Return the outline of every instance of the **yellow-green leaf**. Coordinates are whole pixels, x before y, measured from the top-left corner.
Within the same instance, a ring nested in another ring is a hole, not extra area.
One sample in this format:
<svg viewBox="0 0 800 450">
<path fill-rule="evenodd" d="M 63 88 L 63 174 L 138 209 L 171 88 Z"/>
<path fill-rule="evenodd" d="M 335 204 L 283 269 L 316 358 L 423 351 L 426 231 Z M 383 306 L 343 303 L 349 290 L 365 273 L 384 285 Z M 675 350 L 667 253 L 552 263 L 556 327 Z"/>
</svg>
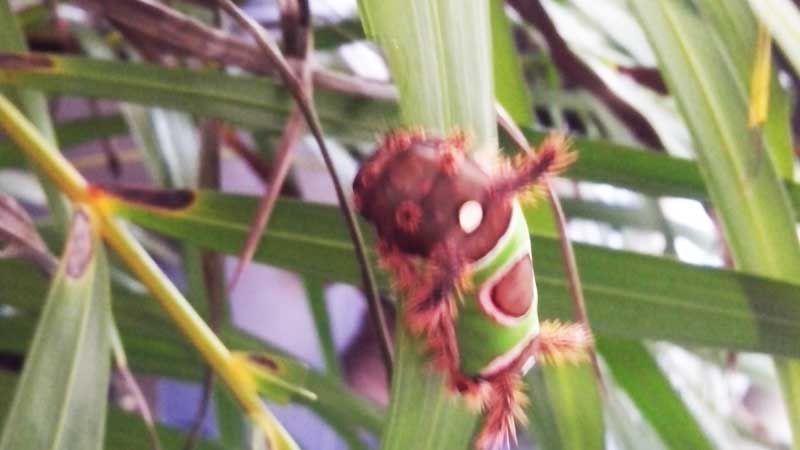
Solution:
<svg viewBox="0 0 800 450">
<path fill-rule="evenodd" d="M 93 229 L 89 215 L 81 209 L 74 216 L 65 251 L 52 284 L 34 336 L 0 442 L 0 450 L 77 450 L 102 449 L 106 417 L 107 389 L 110 372 L 110 290 L 108 266 L 100 239 Z"/>
</svg>

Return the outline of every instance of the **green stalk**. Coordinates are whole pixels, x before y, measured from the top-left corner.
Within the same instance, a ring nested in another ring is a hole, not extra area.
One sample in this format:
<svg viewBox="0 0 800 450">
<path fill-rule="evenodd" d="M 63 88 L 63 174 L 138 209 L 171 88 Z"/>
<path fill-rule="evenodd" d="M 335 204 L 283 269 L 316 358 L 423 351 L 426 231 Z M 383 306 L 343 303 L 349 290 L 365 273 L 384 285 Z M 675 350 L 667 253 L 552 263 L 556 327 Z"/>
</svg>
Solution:
<svg viewBox="0 0 800 450">
<path fill-rule="evenodd" d="M 298 448 L 290 436 L 261 403 L 253 375 L 234 359 L 231 353 L 213 332 L 125 227 L 113 215 L 113 210 L 105 200 L 103 193 L 91 188 L 87 182 L 51 144 L 41 136 L 33 126 L 6 97 L 0 95 L 0 125 L 38 167 L 44 173 L 74 202 L 84 202 L 89 205 L 101 225 L 102 234 L 108 245 L 112 247 L 150 291 L 184 334 L 206 360 L 215 372 L 227 385 L 239 403 L 256 425 L 264 434 L 274 450 L 293 450 Z"/>
<path fill-rule="evenodd" d="M 46 98 L 41 93 L 25 89 L 9 90 L 9 93 L 28 118 L 53 146 L 57 148 L 57 142 L 53 125 L 50 117 Z M 0 1 L 0 51 L 27 51 L 27 46 L 25 42 L 25 38 L 8 1 Z M 40 181 L 48 202 L 49 209 L 56 224 L 65 231 L 71 217 L 69 203 L 48 178 L 38 173 Z M 4 93 L 0 89 L 0 94 Z"/>
<path fill-rule="evenodd" d="M 400 94 L 401 121 L 404 126 L 420 126 L 431 132 L 444 135 L 457 129 L 465 132 L 470 140 L 473 155 L 487 167 L 493 167 L 498 154 L 492 62 L 489 2 L 484 1 L 470 2 L 468 6 L 461 0 L 360 0 L 359 7 L 366 32 L 382 46 Z M 408 335 L 399 316 L 396 335 L 397 357 L 394 372 L 388 421 L 382 440 L 382 450 L 406 449 L 429 450 L 463 449 L 468 446 L 479 415 L 444 384 L 443 379 L 429 368 L 419 342 Z"/>
</svg>

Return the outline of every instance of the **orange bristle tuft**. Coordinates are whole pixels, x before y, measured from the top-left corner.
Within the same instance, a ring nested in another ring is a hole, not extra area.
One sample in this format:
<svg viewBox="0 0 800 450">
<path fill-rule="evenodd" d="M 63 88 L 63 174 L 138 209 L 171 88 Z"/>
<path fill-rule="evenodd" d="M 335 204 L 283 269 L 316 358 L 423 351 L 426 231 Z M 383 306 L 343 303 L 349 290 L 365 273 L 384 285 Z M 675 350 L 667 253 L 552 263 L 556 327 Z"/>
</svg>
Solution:
<svg viewBox="0 0 800 450">
<path fill-rule="evenodd" d="M 417 271 L 413 260 L 408 256 L 384 241 L 380 240 L 377 247 L 379 258 L 379 265 L 384 269 L 392 273 L 392 281 L 395 288 L 400 291 L 406 293 L 410 291 L 413 286 L 417 285 L 421 277 Z"/>
<path fill-rule="evenodd" d="M 534 342 L 534 353 L 537 359 L 549 364 L 576 363 L 587 361 L 589 357 L 588 349 L 593 346 L 593 338 L 590 331 L 582 324 L 571 323 L 565 324 L 558 321 L 543 321 L 541 325 L 540 332 Z"/>
<path fill-rule="evenodd" d="M 577 154 L 570 150 L 570 144 L 564 136 L 559 134 L 552 134 L 539 146 L 539 150 L 535 153 L 529 153 L 521 154 L 515 158 L 510 172 L 502 176 L 494 185 L 494 195 L 510 195 L 526 190 L 536 191 L 544 188 L 547 179 L 563 173 L 577 158 Z"/>
</svg>

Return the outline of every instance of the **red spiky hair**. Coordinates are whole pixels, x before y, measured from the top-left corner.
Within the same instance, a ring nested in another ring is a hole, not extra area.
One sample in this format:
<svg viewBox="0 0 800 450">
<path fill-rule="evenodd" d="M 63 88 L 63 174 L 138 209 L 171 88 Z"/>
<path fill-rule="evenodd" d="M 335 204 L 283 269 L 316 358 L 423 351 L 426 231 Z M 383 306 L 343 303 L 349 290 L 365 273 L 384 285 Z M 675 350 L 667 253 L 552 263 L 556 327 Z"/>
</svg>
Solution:
<svg viewBox="0 0 800 450">
<path fill-rule="evenodd" d="M 452 132 L 438 144 L 437 148 L 440 154 L 440 170 L 448 176 L 452 176 L 456 174 L 458 170 L 458 166 L 465 156 L 468 143 L 468 138 L 464 132 L 458 130 Z"/>
<path fill-rule="evenodd" d="M 528 425 L 524 410 L 528 403 L 528 399 L 524 392 L 524 385 L 520 371 L 505 371 L 488 382 L 489 390 L 484 403 L 484 409 L 485 413 L 483 425 L 475 441 L 475 447 L 479 450 L 498 450 L 510 447 L 511 442 L 517 444 L 516 431 L 517 422 L 523 426 Z"/>
<path fill-rule="evenodd" d="M 535 192 L 543 190 L 547 179 L 563 173 L 577 158 L 577 153 L 571 150 L 569 140 L 562 134 L 553 133 L 542 142 L 535 153 L 524 153 L 517 156 L 514 160 L 510 169 L 506 169 L 505 172 L 493 186 L 494 195 L 503 196 L 514 195 L 526 190 Z"/>
</svg>

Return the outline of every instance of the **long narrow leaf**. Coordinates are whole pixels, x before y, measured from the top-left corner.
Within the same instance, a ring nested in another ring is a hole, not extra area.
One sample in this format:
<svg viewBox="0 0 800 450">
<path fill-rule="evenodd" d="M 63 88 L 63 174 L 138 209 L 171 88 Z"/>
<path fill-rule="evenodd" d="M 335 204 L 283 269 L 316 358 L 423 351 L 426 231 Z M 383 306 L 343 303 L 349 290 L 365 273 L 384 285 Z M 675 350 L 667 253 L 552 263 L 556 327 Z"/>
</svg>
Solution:
<svg viewBox="0 0 800 450">
<path fill-rule="evenodd" d="M 166 69 L 151 65 L 39 54 L 0 54 L 0 86 L 5 85 L 33 88 L 49 92 L 72 93 L 91 97 L 108 98 L 189 111 L 207 117 L 218 117 L 240 124 L 259 128 L 274 124 L 274 130 L 279 130 L 291 106 L 291 98 L 282 86 L 269 78 L 246 76 L 231 76 L 219 72 L 182 69 Z M 316 100 L 320 117 L 327 130 L 367 139 L 372 139 L 372 131 L 385 127 L 386 103 L 373 102 L 354 96 L 343 96 L 317 89 Z"/>
<path fill-rule="evenodd" d="M 730 65 L 718 63 L 731 56 L 707 38 L 711 29 L 687 2 L 630 0 L 648 35 L 661 63 L 662 69 L 697 145 L 698 160 L 712 200 L 721 217 L 723 230 L 736 266 L 755 273 L 793 282 L 800 280 L 800 250 L 795 227 L 796 218 L 788 196 L 780 181 L 772 160 L 764 154 L 760 137 L 749 130 L 747 97 L 737 82 L 736 72 Z M 778 360 L 777 365 L 794 434 L 800 437 L 800 399 L 796 394 L 800 387 L 800 363 Z"/>
<path fill-rule="evenodd" d="M 700 450 L 714 448 L 706 436 L 658 366 L 655 360 L 641 343 L 629 340 L 604 338 L 597 341 L 598 347 L 616 382 L 627 394 L 636 405 L 643 416 L 657 432 L 668 448 L 675 450 L 689 449 Z"/>
<path fill-rule="evenodd" d="M 110 373 L 110 292 L 108 267 L 101 242 L 97 233 L 93 231 L 89 216 L 80 209 L 75 216 L 63 257 L 47 298 L 22 374 L 0 441 L 0 450 L 46 449 L 99 449 L 103 446 L 107 398 L 107 389 Z"/>
<path fill-rule="evenodd" d="M 129 101 L 183 110 L 201 115 L 218 117 L 252 127 L 261 127 L 275 122 L 277 132 L 288 111 L 289 99 L 282 90 L 266 79 L 178 69 L 167 69 L 155 66 L 67 57 L 53 57 L 46 59 L 47 68 L 15 67 L 18 55 L 0 58 L 0 85 L 43 89 L 52 92 Z M 599 140 L 575 138 L 575 147 L 580 153 L 578 160 L 567 174 L 570 178 L 607 183 L 654 195 L 707 199 L 708 195 L 696 164 L 690 161 Z M 390 103 L 318 91 L 316 102 L 326 129 L 360 141 L 373 139 L 376 132 L 380 132 L 397 123 L 397 108 Z M 800 186 L 787 181 L 787 186 L 794 205 L 800 207 Z M 533 144 L 540 141 L 544 135 L 522 127 Z M 4 161 L 7 153 L 1 152 L 0 161 Z M 179 91 L 174 91 L 173 86 L 181 86 Z"/>
<path fill-rule="evenodd" d="M 125 412 L 113 405 L 108 411 L 107 426 L 104 446 L 105 450 L 147 449 L 150 444 L 148 440 L 145 426 L 140 418 L 133 414 Z M 0 370 L 0 422 L 6 417 L 7 407 L 10 403 L 15 388 L 19 379 L 18 374 Z M 185 439 L 184 434 L 177 430 L 163 426 L 156 425 L 166 449 L 180 448 Z M 242 450 L 237 447 L 220 445 L 204 440 L 198 445 L 197 450 Z"/>
<path fill-rule="evenodd" d="M 796 284 L 780 282 L 733 271 L 691 266 L 669 259 L 576 244 L 578 263 L 583 269 L 583 282 L 595 331 L 604 335 L 633 338 L 664 339 L 682 343 L 800 356 L 800 349 L 794 344 L 800 336 L 800 295 Z M 334 208 L 284 199 L 277 206 L 272 223 L 255 254 L 254 259 L 306 275 L 353 283 L 358 280 L 358 271 L 345 227 Z M 245 237 L 249 215 L 256 206 L 257 198 L 201 191 L 186 209 L 169 210 L 149 207 L 141 203 L 115 204 L 118 213 L 149 229 L 226 254 L 235 254 Z M 564 288 L 565 282 L 558 243 L 551 234 L 540 234 L 534 221 L 533 236 L 542 315 L 567 320 L 572 316 L 570 301 Z"/>
<path fill-rule="evenodd" d="M 537 440 L 540 448 L 549 450 L 596 449 L 604 448 L 605 439 L 603 415 L 596 412 L 602 410 L 602 402 L 597 387 L 594 371 L 589 363 L 576 366 L 547 366 L 535 368 L 527 377 L 530 381 L 532 406 L 527 410 L 531 425 L 532 437 Z"/>
<path fill-rule="evenodd" d="M 494 111 L 489 4 L 483 0 L 466 5 L 460 0 L 417 1 L 412 3 L 402 0 L 360 0 L 359 5 L 361 18 L 368 35 L 380 45 L 386 56 L 400 94 L 401 124 L 410 127 L 423 127 L 442 136 L 458 128 L 469 136 L 473 157 L 484 162 L 494 163 L 497 153 L 496 121 Z M 414 448 L 422 450 L 458 450 L 468 446 L 477 417 L 477 411 L 469 408 L 461 398 L 453 394 L 440 376 L 429 369 L 420 344 L 406 335 L 401 312 L 398 316 L 397 347 L 398 362 L 393 374 L 391 402 L 387 428 L 382 437 L 382 449 L 387 450 Z"/>
<path fill-rule="evenodd" d="M 169 320 L 154 301 L 145 295 L 131 292 L 117 287 L 114 291 L 114 313 L 125 344 L 131 368 L 137 372 L 197 381 L 202 373 L 200 359 L 190 348 L 184 337 L 170 325 Z M 10 317 L 0 317 L 0 352 L 17 353 L 25 352 L 41 307 L 36 295 L 44 295 L 45 282 L 42 275 L 36 271 L 31 271 L 27 263 L 14 261 L 4 263 L 0 268 L 0 285 L 5 286 L 0 292 L 0 304 L 13 307 L 17 314 Z M 310 370 L 306 374 L 306 389 L 319 394 L 317 400 L 304 402 L 309 408 L 326 419 L 337 420 L 348 426 L 356 426 L 376 434 L 381 428 L 382 420 L 378 409 L 349 393 L 339 381 Z M 225 326 L 221 332 L 222 341 L 234 348 L 254 352 L 276 352 L 276 350 L 230 326 Z"/>
</svg>

